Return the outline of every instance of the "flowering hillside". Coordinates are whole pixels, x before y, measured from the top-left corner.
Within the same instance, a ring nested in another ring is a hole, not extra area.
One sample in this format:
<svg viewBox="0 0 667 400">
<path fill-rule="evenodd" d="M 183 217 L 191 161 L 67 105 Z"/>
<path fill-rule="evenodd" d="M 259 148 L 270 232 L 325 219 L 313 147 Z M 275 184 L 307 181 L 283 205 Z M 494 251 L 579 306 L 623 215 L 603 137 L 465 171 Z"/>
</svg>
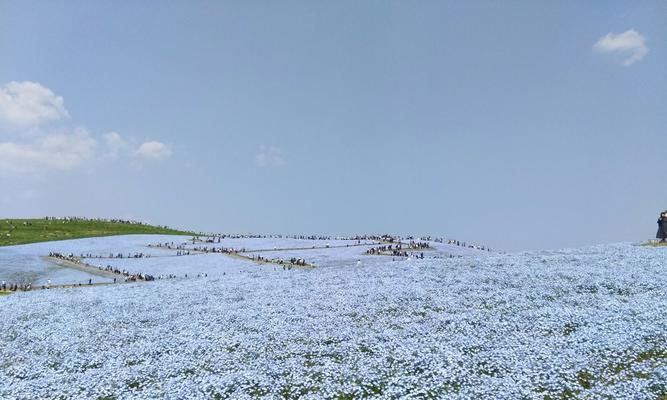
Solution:
<svg viewBox="0 0 667 400">
<path fill-rule="evenodd" d="M 394 260 L 381 256 L 363 258 L 363 263 L 305 270 L 285 270 L 268 265 L 242 268 L 215 277 L 147 282 L 75 289 L 41 290 L 0 297 L 0 399 L 85 398 L 111 399 L 256 398 L 515 398 L 538 399 L 583 398 L 664 398 L 667 394 L 667 249 L 617 245 L 558 251 L 541 251 L 507 255 L 482 253 L 459 258 Z M 174 258 L 184 265 L 196 262 L 197 257 Z"/>
</svg>

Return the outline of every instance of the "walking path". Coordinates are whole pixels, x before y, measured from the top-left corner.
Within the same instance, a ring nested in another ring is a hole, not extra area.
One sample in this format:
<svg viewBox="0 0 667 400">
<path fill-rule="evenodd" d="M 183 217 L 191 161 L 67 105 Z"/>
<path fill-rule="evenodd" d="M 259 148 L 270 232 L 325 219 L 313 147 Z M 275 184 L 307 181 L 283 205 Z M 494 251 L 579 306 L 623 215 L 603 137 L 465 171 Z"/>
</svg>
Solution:
<svg viewBox="0 0 667 400">
<path fill-rule="evenodd" d="M 47 285 L 49 284 L 37 285 L 31 285 L 29 289 L 19 289 L 15 291 L 6 292 L 9 294 L 13 293 L 40 290 L 54 289 L 73 288 L 85 287 L 102 286 L 112 285 L 116 284 L 133 283 L 121 281 L 116 283 L 112 282 L 99 282 L 87 284 L 88 283 L 68 284 L 55 284 Z"/>
<path fill-rule="evenodd" d="M 108 270 L 102 269 L 98 267 L 82 262 L 79 258 L 74 258 L 80 261 L 72 261 L 56 257 L 42 256 L 41 258 L 46 261 L 53 263 L 60 266 L 79 270 L 90 274 L 104 277 L 115 278 L 122 277 L 124 280 L 125 275 Z"/>
<path fill-rule="evenodd" d="M 270 259 L 262 258 L 256 258 L 242 254 L 236 253 L 220 253 L 234 258 L 243 259 L 254 262 L 260 265 L 268 264 L 272 264 L 290 268 L 311 269 L 316 268 L 316 265 L 308 263 L 299 264 L 295 264 L 291 263 L 287 260 Z"/>
</svg>

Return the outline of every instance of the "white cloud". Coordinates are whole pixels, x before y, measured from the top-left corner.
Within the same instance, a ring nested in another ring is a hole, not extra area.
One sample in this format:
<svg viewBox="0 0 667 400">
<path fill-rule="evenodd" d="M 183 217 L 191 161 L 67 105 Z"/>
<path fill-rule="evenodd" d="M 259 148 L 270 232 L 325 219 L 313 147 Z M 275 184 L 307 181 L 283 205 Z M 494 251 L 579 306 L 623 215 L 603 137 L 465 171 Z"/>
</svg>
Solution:
<svg viewBox="0 0 667 400">
<path fill-rule="evenodd" d="M 82 128 L 55 127 L 41 124 L 48 122 L 69 118 L 69 114 L 65 108 L 63 98 L 57 95 L 49 89 L 36 82 L 10 82 L 0 87 L 0 134 L 10 133 L 14 140 L 6 138 L 0 144 L 0 174 L 34 174 L 38 175 L 55 171 L 69 170 L 94 162 L 109 161 L 116 158 L 138 156 L 146 159 L 159 160 L 169 157 L 172 153 L 171 148 L 161 142 L 147 141 L 137 148 L 137 141 L 130 139 L 126 139 L 114 131 L 95 137 Z"/>
<path fill-rule="evenodd" d="M 167 158 L 171 156 L 172 152 L 171 148 L 167 145 L 161 142 L 155 141 L 148 141 L 141 144 L 137 150 L 136 155 L 142 158 L 150 160 L 161 160 Z"/>
<path fill-rule="evenodd" d="M 37 173 L 55 170 L 68 170 L 78 167 L 94 158 L 98 144 L 96 140 L 86 132 L 81 129 L 76 132 L 69 134 L 52 134 L 46 135 L 36 141 L 29 143 L 0 142 L 0 173 Z"/>
<path fill-rule="evenodd" d="M 65 109 L 63 98 L 54 94 L 51 90 L 35 82 L 21 82 L 11 81 L 0 88 L 0 121 L 17 126 L 22 127 L 38 125 L 44 122 L 62 119 L 69 117 L 69 112 Z"/>
<path fill-rule="evenodd" d="M 609 33 L 598 40 L 593 46 L 593 50 L 600 53 L 610 54 L 624 66 L 629 66 L 643 59 L 649 51 L 644 37 L 638 32 L 633 29 L 631 29 L 619 34 Z"/>
<path fill-rule="evenodd" d="M 285 164 L 285 160 L 282 152 L 279 148 L 272 146 L 268 147 L 262 146 L 261 145 L 259 153 L 255 157 L 255 161 L 257 165 L 261 167 L 276 166 L 281 166 Z"/>
<path fill-rule="evenodd" d="M 117 157 L 121 153 L 127 149 L 128 145 L 128 141 L 116 132 L 110 132 L 103 135 L 105 146 L 107 152 L 107 156 L 113 157 Z"/>
</svg>

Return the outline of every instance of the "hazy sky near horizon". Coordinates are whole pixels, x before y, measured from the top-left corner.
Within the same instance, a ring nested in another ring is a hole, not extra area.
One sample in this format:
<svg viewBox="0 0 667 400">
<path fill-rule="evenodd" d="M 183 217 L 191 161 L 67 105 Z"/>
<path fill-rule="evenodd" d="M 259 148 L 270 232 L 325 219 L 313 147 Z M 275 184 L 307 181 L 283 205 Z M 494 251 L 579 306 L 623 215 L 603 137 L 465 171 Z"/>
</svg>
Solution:
<svg viewBox="0 0 667 400">
<path fill-rule="evenodd" d="M 391 232 L 444 236 L 510 250 L 565 247 L 608 242 L 645 240 L 655 235 L 658 212 L 667 208 L 667 1 L 556 2 L 552 1 L 362 2 L 197 2 L 0 1 L 0 217 L 68 215 L 133 218 L 177 227 L 227 232 L 354 234 Z"/>
</svg>

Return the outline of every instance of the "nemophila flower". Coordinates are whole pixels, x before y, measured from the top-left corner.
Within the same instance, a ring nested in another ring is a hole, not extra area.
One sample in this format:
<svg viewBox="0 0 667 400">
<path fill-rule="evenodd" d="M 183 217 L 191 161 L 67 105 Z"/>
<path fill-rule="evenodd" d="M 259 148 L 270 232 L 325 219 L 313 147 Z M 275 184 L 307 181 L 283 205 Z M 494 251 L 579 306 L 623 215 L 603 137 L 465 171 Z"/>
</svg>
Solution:
<svg viewBox="0 0 667 400">
<path fill-rule="evenodd" d="M 363 246 L 335 248 L 331 239 L 330 248 L 263 252 L 278 256 L 317 260 L 320 269 L 285 271 L 213 254 L 184 257 L 160 257 L 140 259 L 113 260 L 118 266 L 183 275 L 208 271 L 209 278 L 169 280 L 112 286 L 20 293 L 0 299 L 0 397 L 5 398 L 223 398 L 333 398 L 338 396 L 392 398 L 541 398 L 552 396 L 654 398 L 665 392 L 667 337 L 665 252 L 625 244 L 505 255 L 471 251 L 463 257 L 392 262 L 391 257 L 369 256 L 356 268 Z M 282 247 L 279 240 L 230 239 L 228 244 L 258 250 Z M 85 245 L 68 243 L 56 250 L 86 252 Z M 113 238 L 115 247 L 126 241 L 129 248 L 140 248 L 132 239 Z"/>
</svg>

